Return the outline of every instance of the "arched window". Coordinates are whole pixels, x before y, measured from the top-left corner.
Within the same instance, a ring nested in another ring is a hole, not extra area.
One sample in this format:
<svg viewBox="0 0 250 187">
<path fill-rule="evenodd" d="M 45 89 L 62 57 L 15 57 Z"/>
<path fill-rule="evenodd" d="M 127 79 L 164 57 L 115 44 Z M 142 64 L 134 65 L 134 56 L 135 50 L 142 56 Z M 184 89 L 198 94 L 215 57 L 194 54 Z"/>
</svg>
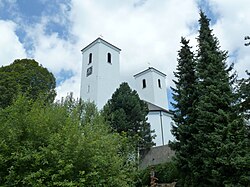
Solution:
<svg viewBox="0 0 250 187">
<path fill-rule="evenodd" d="M 146 80 L 144 78 L 142 81 L 142 88 L 146 88 Z"/>
<path fill-rule="evenodd" d="M 92 53 L 90 53 L 89 56 L 89 63 L 88 64 L 92 63 Z"/>
<path fill-rule="evenodd" d="M 107 53 L 107 62 L 110 63 L 111 63 L 111 53 Z"/>
<path fill-rule="evenodd" d="M 158 80 L 158 85 L 160 89 L 161 87 L 161 82 L 159 78 Z"/>
</svg>

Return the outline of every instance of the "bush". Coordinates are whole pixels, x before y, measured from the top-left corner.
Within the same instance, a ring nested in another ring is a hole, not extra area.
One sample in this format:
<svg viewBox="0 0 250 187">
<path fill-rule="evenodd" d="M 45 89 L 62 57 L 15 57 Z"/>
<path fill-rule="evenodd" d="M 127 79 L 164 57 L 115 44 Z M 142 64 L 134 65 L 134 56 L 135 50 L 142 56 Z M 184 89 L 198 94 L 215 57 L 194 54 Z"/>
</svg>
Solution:
<svg viewBox="0 0 250 187">
<path fill-rule="evenodd" d="M 150 166 L 143 170 L 139 171 L 138 177 L 136 186 L 141 187 L 142 185 L 145 186 L 149 186 L 150 184 L 150 177 L 151 169 L 153 168 L 155 173 L 155 177 L 158 179 L 158 183 L 171 183 L 177 180 L 178 178 L 178 174 L 177 169 L 174 162 L 172 161 L 164 163 L 153 166 Z"/>
</svg>

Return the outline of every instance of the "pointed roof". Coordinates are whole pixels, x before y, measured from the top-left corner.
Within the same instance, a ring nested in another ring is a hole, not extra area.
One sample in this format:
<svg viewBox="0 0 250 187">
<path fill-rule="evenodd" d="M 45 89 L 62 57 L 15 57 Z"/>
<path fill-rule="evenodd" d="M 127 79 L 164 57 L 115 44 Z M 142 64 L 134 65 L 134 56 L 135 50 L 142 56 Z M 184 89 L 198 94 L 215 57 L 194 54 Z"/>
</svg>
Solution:
<svg viewBox="0 0 250 187">
<path fill-rule="evenodd" d="M 108 42 L 103 39 L 99 37 L 98 38 L 88 45 L 81 50 L 81 52 L 83 52 L 95 45 L 95 44 L 100 43 L 101 43 L 108 46 L 109 47 L 117 51 L 118 52 L 119 52 L 122 50 Z"/>
<path fill-rule="evenodd" d="M 150 72 L 154 72 L 164 77 L 166 77 L 166 74 L 165 74 L 158 70 L 152 67 L 149 67 L 149 68 L 134 75 L 135 78 L 142 75 L 147 73 Z"/>
</svg>

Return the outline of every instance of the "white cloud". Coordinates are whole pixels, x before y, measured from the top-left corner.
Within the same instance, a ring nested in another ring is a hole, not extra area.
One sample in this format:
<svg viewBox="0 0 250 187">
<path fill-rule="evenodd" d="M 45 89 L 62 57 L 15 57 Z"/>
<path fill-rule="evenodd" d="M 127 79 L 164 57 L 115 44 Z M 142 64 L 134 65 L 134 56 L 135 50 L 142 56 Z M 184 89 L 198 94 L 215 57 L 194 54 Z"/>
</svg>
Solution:
<svg viewBox="0 0 250 187">
<path fill-rule="evenodd" d="M 121 73 L 124 80 L 131 80 L 133 75 L 138 72 L 149 66 L 148 61 L 152 67 L 153 66 L 160 69 L 168 75 L 168 79 L 172 80 L 172 72 L 174 71 L 176 64 L 176 56 L 179 45 L 180 37 L 191 34 L 188 27 L 198 20 L 198 9 L 195 1 L 178 1 L 174 0 L 164 1 L 153 1 L 151 0 L 145 1 L 139 6 L 134 6 L 135 1 L 119 1 L 119 2 L 112 0 L 101 3 L 98 1 L 82 1 L 72 0 L 72 6 L 71 19 L 73 23 L 72 33 L 78 36 L 82 43 L 83 47 L 89 43 L 101 34 L 104 36 L 104 39 L 112 43 L 122 49 L 121 56 Z"/>
<path fill-rule="evenodd" d="M 0 66 L 5 65 L 7 65 L 13 62 L 15 59 L 26 58 L 26 54 L 22 44 L 15 33 L 16 28 L 16 24 L 14 22 L 10 21 L 4 21 L 0 20 L 0 31 L 1 35 L 0 40 Z"/>
<path fill-rule="evenodd" d="M 249 70 L 250 64 L 249 65 L 250 59 L 250 47 L 245 47 L 244 44 L 245 43 L 244 38 L 246 35 L 250 35 L 250 14 L 249 7 L 250 3 L 249 0 L 228 1 L 224 0 L 217 1 L 215 0 L 210 0 L 211 7 L 214 12 L 219 15 L 218 21 L 214 26 L 214 31 L 220 42 L 222 49 L 229 50 L 229 56 L 233 56 L 233 58 L 230 58 L 229 61 L 233 61 L 235 63 L 235 67 L 240 77 L 246 77 L 245 70 Z"/>
<path fill-rule="evenodd" d="M 76 74 L 76 75 L 65 81 L 64 82 L 64 83 L 60 85 L 56 88 L 57 94 L 56 100 L 61 100 L 59 99 L 64 98 L 72 92 L 74 97 L 75 98 L 79 98 L 80 94 L 79 95 L 80 91 L 80 81 L 79 77 L 81 76 L 80 74 Z"/>
<path fill-rule="evenodd" d="M 81 54 L 80 50 L 101 35 L 103 35 L 104 39 L 122 49 L 120 57 L 121 65 L 121 75 L 123 81 L 128 81 L 132 85 L 133 74 L 146 68 L 152 66 L 164 72 L 167 76 L 167 83 L 172 86 L 173 71 L 175 71 L 177 63 L 177 52 L 180 47 L 180 37 L 184 36 L 191 40 L 191 44 L 195 49 L 197 32 L 192 26 L 197 23 L 199 18 L 197 0 L 184 1 L 180 0 L 157 1 L 151 0 L 131 0 L 123 1 L 111 0 L 107 1 L 89 0 L 80 1 L 78 0 L 72 0 L 70 5 L 71 9 L 69 11 L 68 6 L 62 4 L 58 13 L 52 16 L 44 14 L 40 21 L 31 25 L 21 25 L 22 23 L 18 22 L 27 32 L 26 42 L 31 42 L 34 47 L 31 52 L 33 57 L 56 75 L 63 70 L 69 70 L 73 72 L 73 76 L 60 84 L 57 88 L 58 95 L 57 100 L 66 95 L 70 92 L 74 92 L 74 97 L 79 97 L 81 63 Z M 249 52 L 250 48 L 244 47 L 244 36 L 250 34 L 250 26 L 248 6 L 248 0 L 231 1 L 221 0 L 212 0 L 208 1 L 212 11 L 219 16 L 215 25 L 213 25 L 214 33 L 218 38 L 223 49 L 229 50 L 230 54 L 237 51 L 237 62 L 235 66 L 241 76 L 243 76 L 245 69 L 249 68 L 250 53 Z M 9 21 L 0 21 L 0 34 L 5 37 L 0 38 L 0 49 L 1 65 L 9 63 L 18 58 L 22 58 L 26 56 L 23 46 L 18 39 L 15 33 L 16 24 Z M 46 34 L 47 25 L 52 22 L 60 23 L 69 29 L 69 34 L 75 38 L 63 38 L 56 33 Z"/>
</svg>

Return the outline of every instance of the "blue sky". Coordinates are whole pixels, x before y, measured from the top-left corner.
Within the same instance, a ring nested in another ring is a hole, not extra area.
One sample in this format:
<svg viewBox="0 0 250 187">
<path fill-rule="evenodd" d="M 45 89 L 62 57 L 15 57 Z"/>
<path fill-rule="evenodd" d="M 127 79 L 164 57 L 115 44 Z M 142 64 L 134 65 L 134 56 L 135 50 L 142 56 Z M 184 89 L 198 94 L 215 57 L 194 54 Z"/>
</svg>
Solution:
<svg viewBox="0 0 250 187">
<path fill-rule="evenodd" d="M 79 97 L 81 65 L 81 49 L 101 35 L 108 41 L 113 44 L 122 49 L 120 58 L 121 62 L 121 81 L 127 81 L 133 88 L 133 75 L 142 70 L 148 67 L 148 62 L 152 66 L 164 72 L 167 76 L 167 83 L 168 87 L 173 86 L 172 79 L 177 63 L 176 59 L 181 36 L 189 38 L 195 51 L 199 14 L 199 9 L 203 9 L 210 18 L 214 33 L 219 39 L 222 49 L 229 51 L 229 56 L 228 63 L 235 62 L 235 67 L 240 77 L 245 75 L 244 71 L 249 68 L 250 54 L 249 52 L 250 48 L 244 46 L 244 36 L 250 34 L 250 13 L 249 9 L 250 1 L 246 0 L 231 1 L 225 0 L 146 0 L 129 0 L 125 1 L 109 0 L 0 0 L 0 65 L 7 65 L 19 58 L 33 58 L 53 72 L 57 79 L 57 87 L 58 99 L 66 95 L 70 92 L 74 92 L 75 97 Z"/>
</svg>

